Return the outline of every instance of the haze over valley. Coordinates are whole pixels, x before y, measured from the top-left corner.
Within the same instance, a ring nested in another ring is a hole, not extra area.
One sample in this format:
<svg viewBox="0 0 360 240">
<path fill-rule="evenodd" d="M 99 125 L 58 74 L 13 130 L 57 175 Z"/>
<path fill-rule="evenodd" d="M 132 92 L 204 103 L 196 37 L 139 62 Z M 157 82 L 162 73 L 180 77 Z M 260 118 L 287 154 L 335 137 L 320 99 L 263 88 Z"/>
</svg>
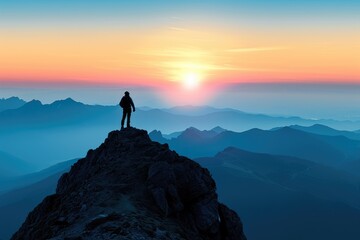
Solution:
<svg viewBox="0 0 360 240">
<path fill-rule="evenodd" d="M 314 120 L 294 116 L 287 117 L 248 113 L 236 109 L 205 106 L 181 106 L 157 109 L 139 106 L 134 114 L 132 123 L 134 127 L 147 130 L 152 141 L 168 144 L 171 149 L 198 162 L 204 167 L 208 168 L 215 179 L 220 200 L 236 210 L 243 220 L 245 231 L 249 239 L 262 239 L 267 236 L 271 239 L 302 239 L 306 235 L 306 239 L 337 239 L 346 235 L 346 239 L 355 239 L 360 233 L 356 223 L 360 221 L 360 130 L 360 122 L 325 119 Z M 43 197 L 55 191 L 57 180 L 78 159 L 84 157 L 88 151 L 100 145 L 109 132 L 119 128 L 121 111 L 118 106 L 87 105 L 69 98 L 44 104 L 37 100 L 27 102 L 17 98 L 0 100 L 0 156 L 2 162 L 0 172 L 0 207 L 5 214 L 0 219 L 0 224 L 7 227 L 5 231 L 0 229 L 0 236 L 5 239 L 17 230 L 29 211 L 39 203 Z M 13 217 L 9 220 L 6 216 L 11 213 Z M 267 231 L 258 231 L 259 227 Z M 317 230 L 313 229 L 316 222 Z M 300 230 L 305 234 L 298 234 Z"/>
</svg>

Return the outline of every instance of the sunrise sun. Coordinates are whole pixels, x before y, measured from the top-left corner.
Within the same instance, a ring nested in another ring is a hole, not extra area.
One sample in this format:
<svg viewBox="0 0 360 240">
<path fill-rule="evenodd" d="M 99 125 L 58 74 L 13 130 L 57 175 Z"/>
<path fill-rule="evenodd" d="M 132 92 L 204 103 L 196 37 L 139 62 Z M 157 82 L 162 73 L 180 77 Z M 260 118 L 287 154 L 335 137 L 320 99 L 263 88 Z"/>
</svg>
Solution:
<svg viewBox="0 0 360 240">
<path fill-rule="evenodd" d="M 184 75 L 182 81 L 183 86 L 187 89 L 189 90 L 193 90 L 199 87 L 199 86 L 201 79 L 201 78 L 200 74 L 193 72 L 189 72 L 185 74 Z"/>
</svg>

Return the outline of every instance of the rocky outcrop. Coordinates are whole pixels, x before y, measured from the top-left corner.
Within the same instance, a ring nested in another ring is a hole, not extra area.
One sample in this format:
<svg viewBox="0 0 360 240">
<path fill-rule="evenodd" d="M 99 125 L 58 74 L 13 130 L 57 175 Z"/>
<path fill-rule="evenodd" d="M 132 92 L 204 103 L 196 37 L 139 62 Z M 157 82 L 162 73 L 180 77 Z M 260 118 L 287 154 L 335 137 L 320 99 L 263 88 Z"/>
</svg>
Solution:
<svg viewBox="0 0 360 240">
<path fill-rule="evenodd" d="M 58 183 L 56 194 L 47 197 L 31 212 L 22 226 L 11 239 L 53 239 L 156 239 L 173 240 L 178 239 L 201 240 L 241 240 L 245 239 L 240 219 L 235 212 L 218 202 L 215 183 L 208 171 L 190 159 L 180 156 L 176 152 L 169 150 L 168 146 L 153 142 L 149 138 L 146 131 L 130 128 L 119 131 L 113 131 L 99 148 L 89 151 L 87 156 L 73 165 L 70 172 L 63 175 Z"/>
</svg>

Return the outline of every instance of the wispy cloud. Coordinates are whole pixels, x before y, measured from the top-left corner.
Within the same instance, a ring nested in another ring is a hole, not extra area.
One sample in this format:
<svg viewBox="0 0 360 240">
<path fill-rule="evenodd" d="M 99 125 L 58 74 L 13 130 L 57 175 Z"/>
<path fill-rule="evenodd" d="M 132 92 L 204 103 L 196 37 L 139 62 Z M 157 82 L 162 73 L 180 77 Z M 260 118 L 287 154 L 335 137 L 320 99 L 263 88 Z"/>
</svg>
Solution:
<svg viewBox="0 0 360 240">
<path fill-rule="evenodd" d="M 168 27 L 169 30 L 176 31 L 187 31 L 189 30 L 185 28 L 175 27 Z"/>
<path fill-rule="evenodd" d="M 190 70 L 206 72 L 217 71 L 233 71 L 252 72 L 256 71 L 259 72 L 263 72 L 278 71 L 273 69 L 259 68 L 252 68 L 248 67 L 234 66 L 226 64 L 223 65 L 219 64 L 208 64 L 181 62 L 161 62 L 159 63 L 153 64 L 153 65 L 161 67 L 162 69 L 183 70 Z"/>
<path fill-rule="evenodd" d="M 225 50 L 225 52 L 240 53 L 257 52 L 270 51 L 274 51 L 288 49 L 285 47 L 248 47 L 246 48 L 237 48 L 229 49 Z"/>
<path fill-rule="evenodd" d="M 170 69 L 180 69 L 199 70 L 203 70 L 201 71 L 208 70 L 239 70 L 239 68 L 231 66 L 220 65 L 210 64 L 206 64 L 182 62 L 163 62 L 159 64 L 162 67 Z"/>
<path fill-rule="evenodd" d="M 197 50 L 191 49 L 186 49 L 176 48 L 178 49 L 162 50 L 154 50 L 148 51 L 144 50 L 140 52 L 134 52 L 134 54 L 145 55 L 153 56 L 166 57 L 182 58 L 187 57 L 198 57 L 210 55 L 208 51 Z"/>
</svg>

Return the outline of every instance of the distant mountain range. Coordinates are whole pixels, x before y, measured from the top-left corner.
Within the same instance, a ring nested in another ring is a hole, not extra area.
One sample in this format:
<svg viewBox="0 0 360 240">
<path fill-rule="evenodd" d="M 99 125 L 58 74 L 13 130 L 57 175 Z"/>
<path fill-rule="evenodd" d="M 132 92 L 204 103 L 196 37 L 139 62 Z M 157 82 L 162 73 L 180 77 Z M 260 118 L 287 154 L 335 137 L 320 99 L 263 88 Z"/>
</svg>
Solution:
<svg viewBox="0 0 360 240">
<path fill-rule="evenodd" d="M 1 98 L 0 101 L 0 112 L 5 111 L 3 110 L 15 109 L 20 107 L 27 103 L 23 100 L 17 97 L 12 97 L 5 99 L 6 98 Z"/>
<path fill-rule="evenodd" d="M 94 105 L 92 106 L 79 103 L 69 98 L 64 100 L 56 101 L 51 104 L 44 104 L 35 100 L 31 101 L 16 109 L 7 110 L 0 112 L 0 147 L 2 151 L 15 155 L 32 163 L 39 169 L 50 166 L 66 159 L 70 159 L 84 156 L 88 150 L 98 145 L 108 132 L 119 126 L 120 110 L 114 106 L 107 107 Z"/>
<path fill-rule="evenodd" d="M 237 112 L 242 114 L 246 114 L 245 112 L 238 110 L 237 110 L 230 108 L 216 108 L 209 106 L 194 106 L 189 105 L 185 106 L 178 106 L 170 108 L 164 108 L 159 110 L 173 114 L 179 115 L 194 116 L 198 116 L 205 115 L 218 112 L 226 112 L 230 111 L 231 112 Z"/>
<path fill-rule="evenodd" d="M 288 127 L 284 127 L 276 130 L 268 130 L 252 129 L 241 133 L 229 131 L 225 131 L 218 133 L 214 131 L 201 131 L 195 128 L 189 128 L 182 132 L 178 137 L 170 139 L 163 138 L 160 131 L 154 131 L 150 133 L 150 137 L 154 140 L 163 143 L 167 143 L 175 150 L 184 155 L 194 158 L 208 156 L 213 156 L 220 151 L 228 147 L 236 147 L 253 152 L 293 156 L 332 166 L 339 166 L 345 163 L 353 161 L 359 158 L 360 154 L 360 141 L 352 140 L 342 136 L 328 136 L 309 133 L 298 130 Z"/>
<path fill-rule="evenodd" d="M 26 129 L 35 129 L 40 128 L 40 129 L 56 127 L 60 127 L 84 124 L 88 125 L 101 124 L 110 124 L 112 118 L 108 115 L 115 111 L 115 107 L 88 105 L 78 102 L 77 102 L 70 98 L 67 99 L 56 101 L 51 104 L 47 104 L 43 105 L 39 100 L 33 100 L 16 109 L 12 109 L 0 112 L 0 128 L 4 130 L 11 131 L 15 129 L 19 130 Z"/>
<path fill-rule="evenodd" d="M 328 120 L 327 119 L 321 120 L 304 119 L 299 117 L 285 117 L 248 113 L 229 108 L 215 108 L 208 106 L 180 106 L 166 109 L 138 108 L 136 113 L 134 113 L 132 122 L 134 126 L 150 130 L 158 129 L 165 133 L 170 133 L 182 130 L 191 126 L 201 129 L 210 129 L 216 126 L 235 131 L 242 131 L 254 128 L 269 129 L 281 126 L 297 125 L 308 126 L 316 124 L 321 124 L 342 129 L 350 129 L 355 130 L 360 129 L 360 122 Z M 77 125 L 103 125 L 119 128 L 119 120 L 121 113 L 120 108 L 116 105 L 112 106 L 88 105 L 75 101 L 70 98 L 56 101 L 50 104 L 43 104 L 36 99 L 26 103 L 20 99 L 14 98 L 0 100 L 7 110 L 0 111 L 0 130 L 19 128 L 35 128 L 58 127 Z M 18 101 L 19 102 L 16 108 L 9 102 Z"/>
<path fill-rule="evenodd" d="M 320 135 L 331 136 L 344 136 L 350 139 L 356 140 L 360 140 L 360 133 L 356 131 L 345 131 L 337 130 L 321 124 L 315 124 L 311 126 L 307 126 L 291 125 L 289 126 L 290 128 L 300 130 L 306 132 L 312 133 Z M 275 128 L 272 130 L 276 130 L 282 127 L 277 127 L 279 128 Z"/>
<path fill-rule="evenodd" d="M 245 230 L 249 239 L 263 239 L 294 240 L 307 239 L 311 240 L 326 239 L 339 239 L 356 240 L 360 234 L 358 224 L 360 220 L 360 184 L 359 179 L 341 171 L 308 161 L 302 159 L 284 156 L 254 153 L 234 148 L 228 148 L 213 157 L 196 159 L 201 165 L 209 169 L 216 182 L 220 199 L 233 208 L 244 218 Z"/>
<path fill-rule="evenodd" d="M 40 169 L 54 164 L 63 160 L 84 156 L 87 150 L 98 145 L 109 131 L 120 128 L 121 109 L 117 106 L 86 105 L 70 98 L 56 101 L 50 104 L 43 104 L 39 101 L 35 100 L 26 103 L 18 98 L 14 98 L 1 101 L 7 104 L 7 110 L 0 111 L 0 150 L 31 162 Z M 183 106 L 166 109 L 161 109 L 140 108 L 133 114 L 132 125 L 150 131 L 156 129 L 164 133 L 163 137 L 169 139 L 179 137 L 182 130 L 192 126 L 198 129 L 211 129 L 218 125 L 220 129 L 228 129 L 234 131 L 244 131 L 254 128 L 270 129 L 281 126 L 291 125 L 292 130 L 300 126 L 310 126 L 314 124 L 326 124 L 333 127 L 337 126 L 341 129 L 360 129 L 360 122 L 352 122 L 329 120 L 312 120 L 295 117 L 277 117 L 258 114 L 246 113 L 238 110 L 226 108 L 222 109 L 205 106 Z M 298 130 L 329 135 L 337 134 L 344 135 L 358 141 L 358 133 L 347 131 L 331 132 L 331 129 L 321 130 L 319 125 L 310 128 L 304 127 Z M 213 150 L 211 154 L 215 154 L 231 144 L 227 143 Z M 337 155 L 341 155 L 342 151 L 334 153 L 329 151 L 330 159 Z M 13 107 L 12 101 L 18 102 L 19 107 L 15 109 L 9 109 Z M 239 145 L 238 147 L 253 151 L 258 150 Z M 199 148 L 199 154 L 190 155 L 196 157 L 203 156 Z M 285 152 L 279 152 L 273 151 L 269 153 L 288 154 Z M 256 129 L 250 135 L 256 135 Z M 58 147 L 60 145 L 64 148 L 60 151 Z M 187 154 L 186 149 L 182 152 Z M 18 149 L 23 149 L 19 153 Z M 266 149 L 260 150 L 266 152 Z"/>
</svg>

